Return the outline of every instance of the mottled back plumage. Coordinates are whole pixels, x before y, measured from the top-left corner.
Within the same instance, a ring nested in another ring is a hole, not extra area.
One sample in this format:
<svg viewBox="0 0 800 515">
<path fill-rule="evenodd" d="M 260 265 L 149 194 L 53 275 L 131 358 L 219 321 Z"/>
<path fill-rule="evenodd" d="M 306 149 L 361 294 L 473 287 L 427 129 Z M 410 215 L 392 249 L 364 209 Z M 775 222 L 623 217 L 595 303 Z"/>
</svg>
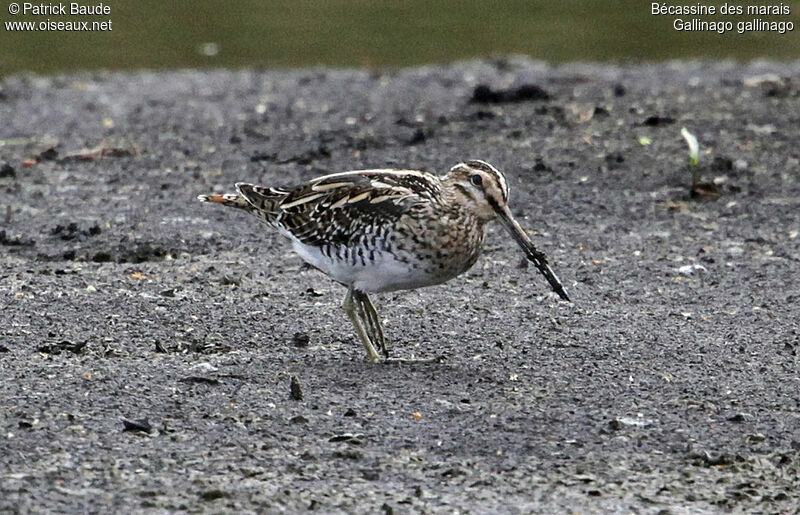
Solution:
<svg viewBox="0 0 800 515">
<path fill-rule="evenodd" d="M 333 174 L 321 177 L 288 191 L 274 188 L 267 188 L 241 183 L 236 185 L 240 195 L 255 209 L 256 215 L 307 245 L 346 245 L 360 238 L 358 231 L 353 231 L 356 225 L 368 225 L 377 229 L 389 225 L 402 216 L 415 210 L 424 209 L 427 203 L 436 201 L 441 189 L 437 176 L 414 171 L 396 170 L 369 170 Z"/>
</svg>

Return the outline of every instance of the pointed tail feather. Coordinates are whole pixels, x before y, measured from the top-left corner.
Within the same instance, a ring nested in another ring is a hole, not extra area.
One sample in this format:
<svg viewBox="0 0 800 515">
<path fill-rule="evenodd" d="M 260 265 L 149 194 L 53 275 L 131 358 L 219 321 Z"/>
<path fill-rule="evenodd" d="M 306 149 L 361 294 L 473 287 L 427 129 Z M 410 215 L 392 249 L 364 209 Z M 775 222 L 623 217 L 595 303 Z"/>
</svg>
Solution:
<svg viewBox="0 0 800 515">
<path fill-rule="evenodd" d="M 197 197 L 200 202 L 209 202 L 218 203 L 226 206 L 252 211 L 253 207 L 244 197 L 238 194 L 213 194 L 209 195 L 200 195 Z"/>
<path fill-rule="evenodd" d="M 238 193 L 232 194 L 223 194 L 201 195 L 197 199 L 203 202 L 212 202 L 244 210 L 257 216 L 269 224 L 274 224 L 276 218 L 281 212 L 278 206 L 285 199 L 289 192 L 278 188 L 267 188 L 246 183 L 235 183 Z"/>
</svg>

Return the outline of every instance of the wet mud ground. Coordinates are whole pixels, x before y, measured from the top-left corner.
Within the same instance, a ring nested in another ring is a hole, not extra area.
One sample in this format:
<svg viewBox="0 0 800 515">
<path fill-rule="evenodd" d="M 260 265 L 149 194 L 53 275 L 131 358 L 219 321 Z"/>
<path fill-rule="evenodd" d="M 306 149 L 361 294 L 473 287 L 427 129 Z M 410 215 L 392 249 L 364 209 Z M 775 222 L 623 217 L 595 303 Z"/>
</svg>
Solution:
<svg viewBox="0 0 800 515">
<path fill-rule="evenodd" d="M 384 72 L 326 70 L 173 72 L 6 78 L 0 91 L 0 512 L 263 512 L 448 513 L 452 512 L 791 513 L 800 505 L 800 285 L 800 64 L 671 63 L 635 66 L 572 65 L 557 67 L 513 58 Z M 377 296 L 395 357 L 442 358 L 440 364 L 368 365 L 340 305 L 345 290 L 300 262 L 281 238 L 243 213 L 198 203 L 196 194 L 229 191 L 236 180 L 286 186 L 321 174 L 358 168 L 409 167 L 441 172 L 468 157 L 489 160 L 507 174 L 513 211 L 566 283 L 575 303 L 560 302 L 499 227 L 490 230 L 484 254 L 472 271 L 439 287 Z M 700 182 L 692 194 L 686 145 L 678 133 L 684 125 L 701 141 Z M 291 398 L 291 377 L 296 377 L 303 399 Z"/>
</svg>

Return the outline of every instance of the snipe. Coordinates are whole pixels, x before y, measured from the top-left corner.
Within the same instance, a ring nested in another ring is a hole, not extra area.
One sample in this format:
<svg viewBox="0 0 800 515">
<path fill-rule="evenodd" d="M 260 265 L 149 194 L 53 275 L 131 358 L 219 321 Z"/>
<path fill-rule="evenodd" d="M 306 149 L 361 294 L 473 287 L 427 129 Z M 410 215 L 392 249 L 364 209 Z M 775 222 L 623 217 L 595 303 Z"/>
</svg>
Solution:
<svg viewBox="0 0 800 515">
<path fill-rule="evenodd" d="M 291 240 L 294 249 L 301 258 L 347 288 L 343 306 L 372 363 L 380 361 L 376 345 L 388 359 L 388 351 L 380 319 L 368 293 L 418 288 L 442 283 L 468 270 L 477 260 L 483 243 L 485 224 L 495 219 L 499 220 L 561 298 L 570 301 L 567 292 L 548 264 L 545 254 L 539 251 L 512 216 L 508 206 L 508 184 L 502 173 L 485 161 L 471 160 L 456 165 L 443 177 L 422 171 L 385 169 L 352 171 L 322 176 L 292 189 L 272 188 L 243 183 L 236 183 L 238 194 L 200 195 L 199 199 L 245 210 L 259 217 Z"/>
</svg>

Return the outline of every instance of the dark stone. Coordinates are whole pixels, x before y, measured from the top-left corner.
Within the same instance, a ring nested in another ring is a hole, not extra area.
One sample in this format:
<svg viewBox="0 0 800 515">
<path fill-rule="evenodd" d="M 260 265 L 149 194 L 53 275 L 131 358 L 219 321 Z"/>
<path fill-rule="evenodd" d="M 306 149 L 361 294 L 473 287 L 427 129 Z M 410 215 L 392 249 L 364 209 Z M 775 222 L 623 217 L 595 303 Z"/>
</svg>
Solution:
<svg viewBox="0 0 800 515">
<path fill-rule="evenodd" d="M 215 386 L 220 384 L 220 381 L 218 379 L 202 376 L 188 376 L 178 380 L 181 382 L 193 384 L 205 384 Z"/>
<path fill-rule="evenodd" d="M 642 124 L 642 125 L 650 127 L 659 127 L 672 124 L 675 122 L 674 118 L 666 116 L 651 116 L 646 118 Z"/>
<path fill-rule="evenodd" d="M 366 480 L 371 481 L 375 481 L 379 479 L 380 477 L 379 471 L 372 469 L 368 469 L 366 470 L 362 470 L 362 477 Z"/>
<path fill-rule="evenodd" d="M 479 85 L 475 87 L 471 100 L 472 103 L 494 104 L 513 103 L 531 101 L 542 101 L 552 99 L 551 95 L 545 90 L 538 85 L 530 84 L 525 84 L 515 88 L 495 90 L 486 85 Z"/>
<path fill-rule="evenodd" d="M 737 413 L 728 417 L 727 420 L 731 422 L 737 422 L 737 423 L 746 421 L 752 419 L 752 416 L 748 414 L 744 413 Z"/>
<path fill-rule="evenodd" d="M 299 381 L 296 376 L 292 376 L 290 382 L 290 399 L 297 401 L 303 400 L 303 395 Z"/>
<path fill-rule="evenodd" d="M 427 136 L 423 130 L 418 128 L 414 132 L 408 142 L 409 145 L 416 145 L 425 142 L 427 138 Z"/>
<path fill-rule="evenodd" d="M 111 262 L 112 260 L 112 256 L 107 252 L 101 251 L 92 256 L 92 261 L 96 263 L 104 263 Z"/>
<path fill-rule="evenodd" d="M 602 106 L 598 106 L 594 108 L 593 116 L 596 118 L 605 118 L 610 116 L 609 110 Z"/>
<path fill-rule="evenodd" d="M 15 168 L 8 164 L 4 162 L 5 163 L 0 164 L 0 178 L 4 178 L 11 177 L 11 178 L 16 177 L 16 172 Z"/>
<path fill-rule="evenodd" d="M 309 346 L 310 341 L 310 337 L 307 333 L 301 332 L 296 332 L 292 339 L 292 345 L 299 348 L 305 348 Z"/>
<path fill-rule="evenodd" d="M 130 420 L 126 419 L 122 419 L 123 427 L 123 431 L 128 432 L 139 432 L 150 433 L 153 429 L 151 425 L 147 419 Z"/>
<path fill-rule="evenodd" d="M 200 494 L 200 498 L 204 501 L 209 502 L 225 498 L 231 498 L 231 493 L 218 489 L 214 489 L 212 490 L 205 491 Z"/>
</svg>

